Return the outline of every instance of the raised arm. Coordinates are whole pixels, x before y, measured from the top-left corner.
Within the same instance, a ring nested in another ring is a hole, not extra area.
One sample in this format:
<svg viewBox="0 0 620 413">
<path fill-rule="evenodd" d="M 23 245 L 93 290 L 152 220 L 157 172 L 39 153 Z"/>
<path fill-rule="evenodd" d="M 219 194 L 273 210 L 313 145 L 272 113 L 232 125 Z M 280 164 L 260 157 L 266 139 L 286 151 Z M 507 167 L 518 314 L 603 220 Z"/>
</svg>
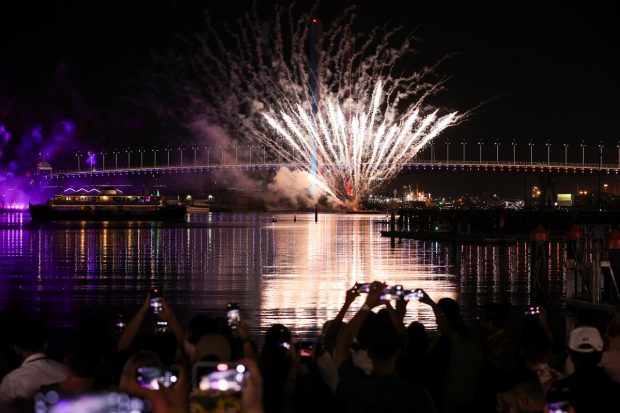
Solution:
<svg viewBox="0 0 620 413">
<path fill-rule="evenodd" d="M 150 295 L 148 292 L 145 300 L 134 317 L 130 320 L 118 341 L 117 347 L 117 351 L 121 351 L 129 348 L 131 344 L 135 338 L 140 327 L 145 317 L 149 310 L 150 306 Z"/>
<path fill-rule="evenodd" d="M 337 336 L 342 326 L 343 321 L 344 317 L 350 306 L 360 294 L 356 284 L 346 291 L 345 301 L 338 314 L 329 326 L 325 334 L 324 341 L 325 350 L 331 353 L 333 352 L 336 345 Z"/>
<path fill-rule="evenodd" d="M 171 306 L 166 300 L 162 300 L 162 310 L 158 314 L 163 321 L 167 322 L 168 326 L 173 333 L 175 337 L 177 342 L 177 346 L 184 352 L 184 339 L 185 341 L 184 331 L 175 314 Z"/>
<path fill-rule="evenodd" d="M 366 298 L 365 303 L 339 335 L 337 339 L 334 355 L 335 362 L 337 367 L 350 357 L 349 348 L 364 322 L 368 317 L 371 309 L 381 304 L 380 295 L 385 287 L 385 283 L 377 282 L 376 281 L 372 283 L 371 288 Z"/>
<path fill-rule="evenodd" d="M 420 302 L 429 305 L 432 309 L 434 313 L 436 319 L 436 323 L 440 331 L 448 336 L 452 336 L 456 331 L 448 319 L 438 306 L 430 297 L 425 291 L 420 289 L 423 294 L 421 298 L 420 297 Z"/>
</svg>

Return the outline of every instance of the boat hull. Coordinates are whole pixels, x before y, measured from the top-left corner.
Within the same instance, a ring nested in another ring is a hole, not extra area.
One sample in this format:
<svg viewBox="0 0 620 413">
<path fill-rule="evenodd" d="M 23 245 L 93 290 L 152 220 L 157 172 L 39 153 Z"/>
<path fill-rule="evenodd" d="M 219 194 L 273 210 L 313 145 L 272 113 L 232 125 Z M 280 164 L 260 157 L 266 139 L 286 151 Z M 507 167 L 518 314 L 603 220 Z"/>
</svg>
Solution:
<svg viewBox="0 0 620 413">
<path fill-rule="evenodd" d="M 128 221 L 180 221 L 184 220 L 186 212 L 186 207 L 179 205 L 166 205 L 155 208 L 148 209 L 144 208 L 137 209 L 127 208 L 100 208 L 92 207 L 69 209 L 61 209 L 46 205 L 30 205 L 28 210 L 33 221 Z"/>
</svg>

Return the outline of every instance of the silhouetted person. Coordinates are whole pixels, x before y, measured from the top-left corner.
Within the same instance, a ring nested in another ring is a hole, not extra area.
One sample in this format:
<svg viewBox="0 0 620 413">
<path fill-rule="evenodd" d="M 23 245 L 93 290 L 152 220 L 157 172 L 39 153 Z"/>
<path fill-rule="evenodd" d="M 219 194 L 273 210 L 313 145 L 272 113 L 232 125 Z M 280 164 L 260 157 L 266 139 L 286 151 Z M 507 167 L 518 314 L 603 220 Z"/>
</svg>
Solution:
<svg viewBox="0 0 620 413">
<path fill-rule="evenodd" d="M 550 394 L 554 393 L 558 389 L 567 389 L 570 403 L 576 412 L 598 412 L 609 411 L 609 406 L 617 406 L 618 395 L 620 394 L 620 385 L 612 380 L 599 365 L 603 350 L 603 340 L 598 330 L 590 326 L 576 327 L 571 333 L 569 340 L 569 352 L 575 371 L 571 375 L 552 384 Z"/>
<path fill-rule="evenodd" d="M 22 323 L 15 332 L 12 341 L 13 348 L 23 361 L 21 366 L 7 374 L 0 384 L 0 403 L 5 403 L 32 398 L 41 386 L 60 382 L 68 376 L 64 365 L 48 358 L 45 353 L 47 346 L 47 338 L 42 324 L 36 321 L 30 320 Z"/>
<path fill-rule="evenodd" d="M 350 348 L 355 338 L 363 325 L 369 317 L 371 309 L 381 304 L 380 296 L 385 284 L 374 282 L 366 298 L 366 302 L 340 334 L 334 353 L 340 379 L 339 390 L 344 398 L 348 411 L 353 412 L 434 412 L 434 406 L 430 397 L 426 391 L 413 383 L 408 382 L 398 375 L 396 369 L 396 361 L 402 350 L 398 330 L 392 322 L 389 317 L 372 317 L 367 330 L 367 341 L 368 355 L 372 361 L 372 369 L 369 375 L 354 365 L 351 359 Z"/>
</svg>

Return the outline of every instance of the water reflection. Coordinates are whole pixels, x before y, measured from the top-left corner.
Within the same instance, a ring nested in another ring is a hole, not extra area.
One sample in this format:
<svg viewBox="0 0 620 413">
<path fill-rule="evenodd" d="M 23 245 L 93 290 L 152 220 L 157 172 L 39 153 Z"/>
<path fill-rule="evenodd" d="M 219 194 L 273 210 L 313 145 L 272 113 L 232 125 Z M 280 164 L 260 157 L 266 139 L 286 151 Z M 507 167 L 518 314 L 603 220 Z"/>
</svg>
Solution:
<svg viewBox="0 0 620 413">
<path fill-rule="evenodd" d="M 272 222 L 272 214 L 261 213 L 209 214 L 190 215 L 186 223 L 112 222 L 91 223 L 73 222 L 34 224 L 25 213 L 0 213 L 0 308 L 15 305 L 38 313 L 52 326 L 67 326 L 86 313 L 112 314 L 117 311 L 132 313 L 144 298 L 145 291 L 152 285 L 159 285 L 184 321 L 200 311 L 224 316 L 227 301 L 238 302 L 253 333 L 264 332 L 272 323 L 289 324 L 300 337 L 314 336 L 326 320 L 334 317 L 342 305 L 345 290 L 357 282 L 380 280 L 410 288 L 423 288 L 435 299 L 450 297 L 460 302 L 466 319 L 473 319 L 477 307 L 488 301 L 508 301 L 516 305 L 527 304 L 528 247 L 526 242 L 503 246 L 460 246 L 402 239 L 392 250 L 389 240 L 378 236 L 386 217 L 378 215 L 322 214 L 317 224 L 313 214 L 289 214 L 276 215 L 277 222 Z M 562 294 L 563 247 L 553 242 L 550 247 L 549 274 L 557 294 Z M 420 320 L 429 328 L 435 328 L 431 308 L 416 302 L 410 302 L 406 321 Z M 359 299 L 350 310 L 355 311 L 363 301 Z"/>
</svg>

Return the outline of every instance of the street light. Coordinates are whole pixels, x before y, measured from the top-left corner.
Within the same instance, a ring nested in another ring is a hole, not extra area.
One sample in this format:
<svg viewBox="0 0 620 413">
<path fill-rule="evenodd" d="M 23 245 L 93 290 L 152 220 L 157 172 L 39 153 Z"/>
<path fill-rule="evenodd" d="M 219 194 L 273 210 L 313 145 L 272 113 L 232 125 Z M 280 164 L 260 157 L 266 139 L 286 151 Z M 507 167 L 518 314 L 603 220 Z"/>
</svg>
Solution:
<svg viewBox="0 0 620 413">
<path fill-rule="evenodd" d="M 512 143 L 513 153 L 513 164 L 516 164 L 516 147 L 517 145 L 516 140 L 513 139 Z"/>
<path fill-rule="evenodd" d="M 249 145 L 249 163 L 251 166 L 252 162 L 252 145 Z"/>
<path fill-rule="evenodd" d="M 143 149 L 139 149 L 138 151 L 140 154 L 140 169 L 143 169 L 143 157 L 144 151 Z"/>
<path fill-rule="evenodd" d="M 478 141 L 479 149 L 479 162 L 482 163 L 482 148 L 483 144 L 482 140 L 480 140 Z"/>
<path fill-rule="evenodd" d="M 157 158 L 156 153 L 157 155 L 157 149 L 155 148 L 152 149 L 153 155 L 153 167 L 156 168 L 157 168 Z"/>
<path fill-rule="evenodd" d="M 465 162 L 466 158 L 466 148 L 467 142 L 464 140 L 462 140 L 462 146 L 463 158 L 463 162 Z"/>
<path fill-rule="evenodd" d="M 601 192 L 601 174 L 602 166 L 603 148 L 604 146 L 601 140 L 598 145 L 599 149 L 599 161 L 598 182 L 598 201 L 599 211 L 603 210 L 602 209 Z"/>
<path fill-rule="evenodd" d="M 567 159 L 567 153 L 568 147 L 569 145 L 565 143 L 564 145 L 563 143 L 564 149 L 564 163 L 567 164 L 568 164 Z"/>
<path fill-rule="evenodd" d="M 127 169 L 130 169 L 131 167 L 130 159 L 131 157 L 131 151 L 129 148 L 126 150 L 127 156 Z"/>
<path fill-rule="evenodd" d="M 115 156 L 115 168 L 117 171 L 118 167 L 118 153 L 119 153 L 117 149 L 115 148 L 114 154 Z"/>
<path fill-rule="evenodd" d="M 180 165 L 182 168 L 183 164 L 183 149 L 182 147 L 178 147 L 178 149 L 180 153 Z"/>
<path fill-rule="evenodd" d="M 499 147 L 500 143 L 499 140 L 496 139 L 495 143 L 496 149 L 496 162 L 499 163 Z"/>
<path fill-rule="evenodd" d="M 105 170 L 105 154 L 107 154 L 103 151 L 100 153 L 102 157 L 102 170 Z"/>
<path fill-rule="evenodd" d="M 171 149 L 172 148 L 168 147 L 164 150 L 167 152 L 167 166 L 169 169 L 170 165 L 170 153 Z"/>
<path fill-rule="evenodd" d="M 585 146 L 584 140 L 582 140 L 580 145 L 582 149 L 582 166 L 585 166 L 585 150 L 586 144 Z"/>
<path fill-rule="evenodd" d="M 77 168 L 78 172 L 81 171 L 80 162 L 80 156 L 79 151 L 77 154 L 76 152 L 77 162 Z"/>
<path fill-rule="evenodd" d="M 198 166 L 197 165 L 197 148 L 195 147 L 193 147 L 194 157 L 194 167 Z"/>
<path fill-rule="evenodd" d="M 528 144 L 530 148 L 530 164 L 534 163 L 533 162 L 533 149 L 534 143 L 530 140 Z"/>
<path fill-rule="evenodd" d="M 547 164 L 550 165 L 550 150 L 551 144 L 549 140 L 547 140 L 545 146 L 546 144 L 547 150 Z"/>
<path fill-rule="evenodd" d="M 449 163 L 449 153 L 450 141 L 448 140 L 446 140 L 446 162 Z"/>
</svg>

